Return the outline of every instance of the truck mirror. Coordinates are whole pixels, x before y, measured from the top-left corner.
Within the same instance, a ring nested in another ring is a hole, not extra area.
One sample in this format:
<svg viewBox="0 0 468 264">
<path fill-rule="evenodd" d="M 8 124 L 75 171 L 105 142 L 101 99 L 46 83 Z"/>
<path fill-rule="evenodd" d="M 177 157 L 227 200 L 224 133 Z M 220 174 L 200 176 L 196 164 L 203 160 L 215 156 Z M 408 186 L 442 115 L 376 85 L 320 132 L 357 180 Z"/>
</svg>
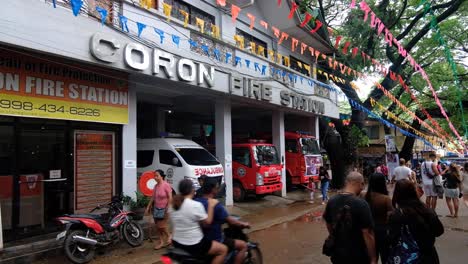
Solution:
<svg viewBox="0 0 468 264">
<path fill-rule="evenodd" d="M 172 164 L 175 166 L 178 166 L 179 164 L 179 159 L 176 157 L 175 156 L 172 160 Z"/>
</svg>

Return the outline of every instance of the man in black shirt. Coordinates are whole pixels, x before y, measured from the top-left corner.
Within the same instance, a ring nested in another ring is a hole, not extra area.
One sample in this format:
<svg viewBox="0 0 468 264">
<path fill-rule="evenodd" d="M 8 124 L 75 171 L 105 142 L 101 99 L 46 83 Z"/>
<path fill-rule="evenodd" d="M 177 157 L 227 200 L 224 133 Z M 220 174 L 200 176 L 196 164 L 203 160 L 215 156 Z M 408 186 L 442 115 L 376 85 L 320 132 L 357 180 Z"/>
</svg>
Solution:
<svg viewBox="0 0 468 264">
<path fill-rule="evenodd" d="M 344 190 L 330 199 L 325 209 L 324 218 L 326 222 L 329 233 L 334 236 L 334 245 L 332 250 L 331 259 L 332 263 L 337 264 L 345 263 L 350 264 L 354 263 L 359 264 L 369 263 L 376 264 L 375 242 L 373 230 L 373 221 L 371 212 L 367 203 L 358 196 L 364 188 L 364 178 L 359 172 L 352 172 L 347 176 Z"/>
</svg>

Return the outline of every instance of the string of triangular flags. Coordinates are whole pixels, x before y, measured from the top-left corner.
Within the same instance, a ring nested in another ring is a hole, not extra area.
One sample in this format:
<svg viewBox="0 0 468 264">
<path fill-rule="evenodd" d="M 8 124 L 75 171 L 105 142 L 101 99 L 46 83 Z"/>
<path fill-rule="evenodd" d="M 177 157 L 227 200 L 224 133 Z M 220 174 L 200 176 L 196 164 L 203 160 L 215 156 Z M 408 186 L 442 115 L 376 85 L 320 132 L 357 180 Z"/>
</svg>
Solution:
<svg viewBox="0 0 468 264">
<path fill-rule="evenodd" d="M 360 8 L 364 13 L 363 21 L 365 22 L 369 21 L 371 27 L 377 29 L 377 35 L 381 36 L 383 31 L 384 38 L 387 44 L 391 47 L 395 45 L 398 49 L 398 53 L 402 56 L 408 59 L 408 60 L 415 71 L 420 73 L 426 82 L 430 89 L 437 105 L 443 115 L 447 121 L 452 132 L 455 134 L 459 141 L 459 143 L 465 149 L 466 147 L 463 140 L 456 129 L 453 125 L 445 110 L 437 96 L 436 92 L 432 85 L 428 76 L 424 69 L 419 65 L 411 55 L 397 39 L 393 37 L 392 33 L 388 29 L 385 25 L 371 9 L 365 1 L 361 1 L 359 5 Z M 352 0 L 350 8 L 356 8 L 356 0 Z M 368 20 L 369 16 L 371 18 Z"/>
</svg>

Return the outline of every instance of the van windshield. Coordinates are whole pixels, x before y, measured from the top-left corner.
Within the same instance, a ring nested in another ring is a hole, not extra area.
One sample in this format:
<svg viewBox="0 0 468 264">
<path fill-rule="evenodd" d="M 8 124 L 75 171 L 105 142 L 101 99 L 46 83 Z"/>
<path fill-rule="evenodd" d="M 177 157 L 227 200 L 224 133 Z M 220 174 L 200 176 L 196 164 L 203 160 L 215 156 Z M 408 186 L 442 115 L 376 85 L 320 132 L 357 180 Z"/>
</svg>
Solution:
<svg viewBox="0 0 468 264">
<path fill-rule="evenodd" d="M 319 155 L 320 153 L 320 149 L 316 140 L 311 138 L 301 138 L 302 152 L 304 154 L 308 154 Z"/>
<path fill-rule="evenodd" d="M 255 159 L 259 165 L 267 165 L 280 164 L 276 148 L 273 146 L 253 146 L 254 156 L 255 154 Z"/>
<path fill-rule="evenodd" d="M 212 155 L 206 150 L 202 148 L 178 148 L 176 150 L 186 162 L 190 165 L 205 166 L 212 165 L 216 165 L 220 164 L 213 155 Z"/>
</svg>

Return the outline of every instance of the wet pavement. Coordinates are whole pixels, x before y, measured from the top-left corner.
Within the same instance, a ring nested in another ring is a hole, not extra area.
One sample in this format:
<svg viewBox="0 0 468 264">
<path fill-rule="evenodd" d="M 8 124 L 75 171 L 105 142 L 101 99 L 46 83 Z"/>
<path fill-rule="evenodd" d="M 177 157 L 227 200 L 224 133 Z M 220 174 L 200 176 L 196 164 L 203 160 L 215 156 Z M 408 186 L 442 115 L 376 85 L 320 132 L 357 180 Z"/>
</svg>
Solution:
<svg viewBox="0 0 468 264">
<path fill-rule="evenodd" d="M 321 253 L 323 242 L 327 235 L 327 231 L 321 217 L 324 207 L 317 198 L 315 204 L 310 204 L 305 201 L 307 194 L 300 192 L 293 194 L 298 197 L 292 202 L 282 201 L 277 197 L 260 201 L 264 205 L 259 207 L 257 202 L 251 201 L 254 205 L 243 204 L 236 208 L 230 208 L 230 211 L 242 211 L 243 219 L 253 224 L 253 229 L 249 234 L 252 241 L 259 242 L 264 258 L 264 263 L 269 264 L 292 263 L 330 263 L 329 259 Z M 444 235 L 437 239 L 436 245 L 442 264 L 456 264 L 465 263 L 468 258 L 468 209 L 461 204 L 460 209 L 460 217 L 456 219 L 445 217 L 448 212 L 445 200 L 439 200 L 437 211 L 441 216 L 441 220 L 446 228 Z M 119 245 L 99 256 L 91 263 L 102 264 L 127 263 L 149 264 L 158 263 L 162 250 L 156 251 L 152 249 L 152 244 L 148 241 L 141 247 L 132 249 L 125 244 Z M 43 264 L 68 263 L 64 257 L 54 257 L 35 262 L 35 264 Z"/>
</svg>

